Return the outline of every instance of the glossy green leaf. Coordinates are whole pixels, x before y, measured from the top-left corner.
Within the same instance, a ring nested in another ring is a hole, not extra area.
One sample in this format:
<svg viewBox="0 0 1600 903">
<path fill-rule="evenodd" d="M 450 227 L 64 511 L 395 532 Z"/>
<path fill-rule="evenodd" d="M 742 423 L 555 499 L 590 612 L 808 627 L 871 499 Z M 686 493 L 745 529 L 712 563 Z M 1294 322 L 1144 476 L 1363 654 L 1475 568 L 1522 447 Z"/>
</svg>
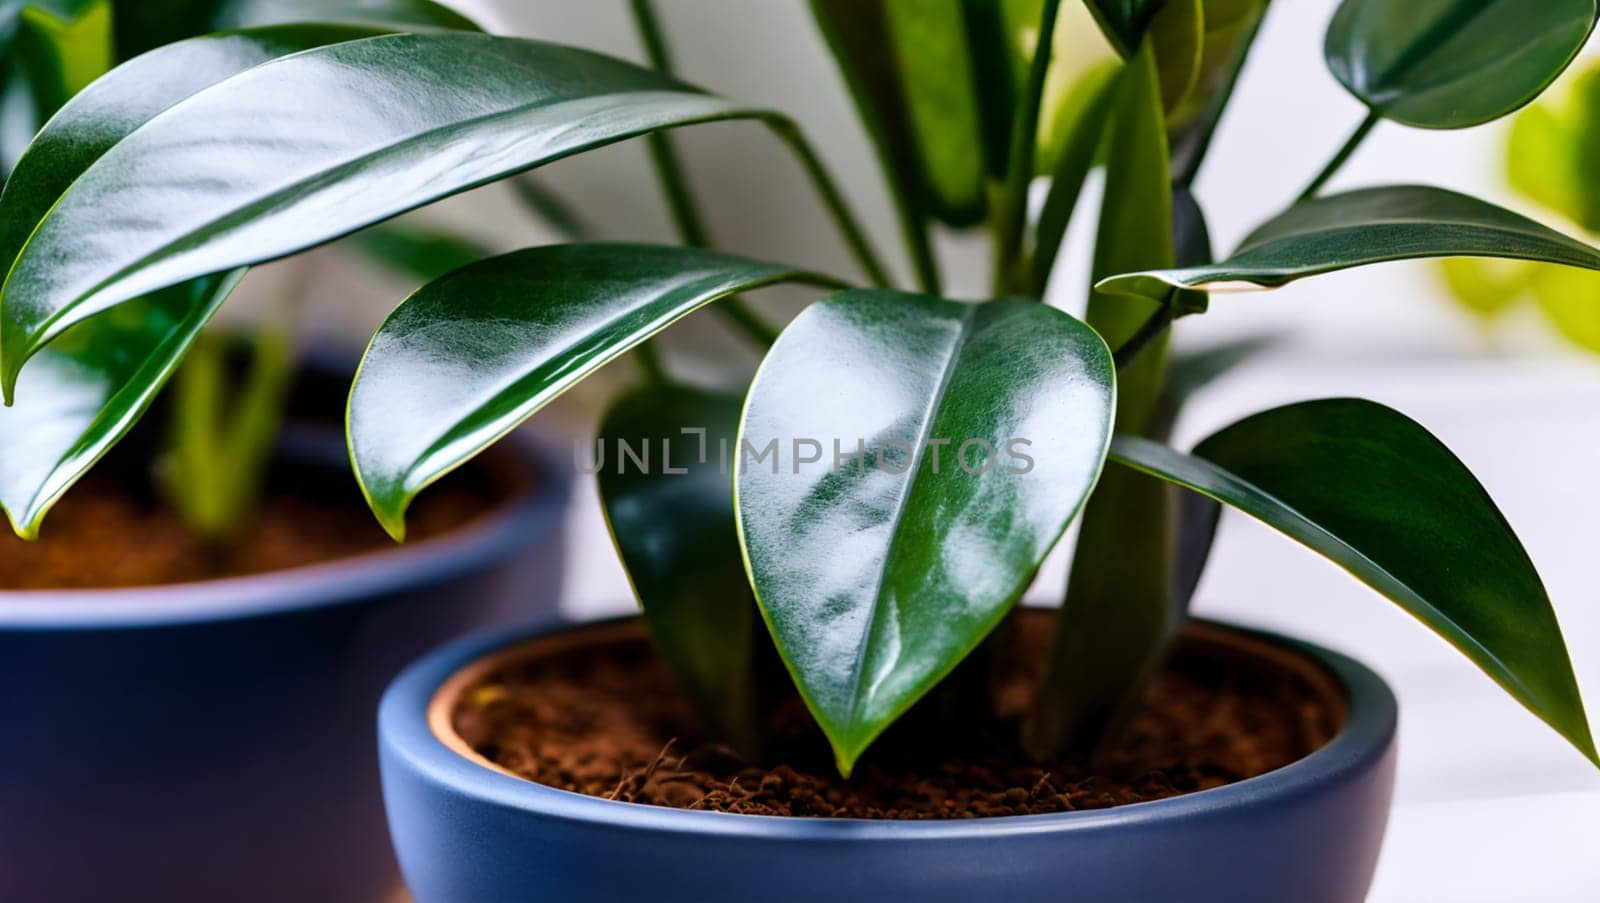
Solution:
<svg viewBox="0 0 1600 903">
<path fill-rule="evenodd" d="M 837 764 L 847 776 L 870 742 L 975 648 L 1003 618 L 1083 502 L 1101 469 L 1115 392 L 1110 354 L 1096 333 L 1063 312 L 1021 298 L 971 304 L 883 291 L 849 291 L 831 297 L 803 312 L 779 338 L 752 382 L 741 427 L 735 486 L 741 541 L 764 617 L 796 684 L 834 748 Z"/>
<path fill-rule="evenodd" d="M 1114 733 L 1182 619 L 1183 605 L 1177 597 L 1177 495 L 1159 483 L 1120 471 L 1108 471 L 1084 509 L 1074 560 L 1093 564 L 1072 569 L 1026 742 L 1038 757 L 1086 756 Z M 1125 68 L 1109 127 L 1105 184 L 1092 271 L 1094 277 L 1175 261 L 1174 210 L 1161 95 L 1151 43 L 1147 41 Z M 1165 368 L 1167 339 L 1164 333 L 1118 373 L 1117 432 L 1140 433 L 1151 427 Z M 1114 349 L 1129 340 L 1157 309 L 1157 303 L 1091 293 L 1087 320 Z"/>
<path fill-rule="evenodd" d="M 1394 186 L 1359 190 L 1300 202 L 1253 232 L 1230 258 L 1205 266 L 1123 273 L 1098 283 L 1099 291 L 1152 298 L 1164 298 L 1174 287 L 1225 290 L 1278 287 L 1304 277 L 1381 262 L 1432 257 L 1469 256 L 1540 261 L 1600 270 L 1600 250 L 1488 202 L 1442 189 L 1423 186 Z"/>
<path fill-rule="evenodd" d="M 724 740 L 746 751 L 756 744 L 754 657 L 758 611 L 743 564 L 734 515 L 730 466 L 742 406 L 741 399 L 675 386 L 648 386 L 629 392 L 617 400 L 602 419 L 593 460 L 601 499 L 610 531 L 642 609 L 656 651 L 669 668 L 684 695 Z"/>
<path fill-rule="evenodd" d="M 962 0 L 897 0 L 883 4 L 893 54 L 908 113 L 907 118 L 914 133 L 925 194 L 934 214 L 953 225 L 968 225 L 982 218 L 987 200 L 987 172 L 983 145 L 984 123 Z"/>
<path fill-rule="evenodd" d="M 1595 0 L 1387 0 L 1344 0 L 1331 22 L 1325 41 L 1326 62 L 1337 79 L 1368 107 L 1387 118 L 1416 127 L 1444 129 L 1467 127 L 1496 119 L 1528 103 L 1556 79 L 1580 50 L 1594 25 L 1597 11 Z"/>
<path fill-rule="evenodd" d="M 1107 37 L 1123 56 L 1130 56 L 1139 48 L 1146 30 L 1167 0 L 1085 0 L 1086 4 Z"/>
<path fill-rule="evenodd" d="M 1202 441 L 1191 456 L 1143 439 L 1119 436 L 1112 449 L 1115 460 L 1203 494 L 1253 516 L 1326 557 L 1402 607 L 1455 646 L 1526 707 L 1557 730 L 1590 759 L 1600 765 L 1556 618 L 1545 590 L 1528 556 L 1482 486 L 1450 451 L 1413 420 L 1380 405 L 1359 399 L 1331 399 L 1290 405 L 1252 416 Z"/>
<path fill-rule="evenodd" d="M 29 354 L 73 324 L 134 297 L 193 278 L 290 255 L 444 197 L 565 156 L 663 128 L 734 118 L 761 118 L 790 127 L 774 113 L 743 107 L 630 64 L 586 51 L 537 41 L 470 34 L 389 35 L 319 48 L 260 65 L 179 103 L 119 143 L 78 179 L 37 229 L 12 268 L 0 305 L 0 378 L 7 390 Z"/>
<path fill-rule="evenodd" d="M 167 289 L 76 325 L 40 353 L 19 384 L 16 405 L 0 409 L 0 500 L 18 533 L 33 537 L 49 507 L 140 418 L 198 333 L 239 278 L 237 273 Z M 209 85 L 272 58 L 328 43 L 371 35 L 370 29 L 296 26 L 193 39 L 157 50 L 122 66 L 75 96 L 34 139 L 0 196 L 0 260 L 11 261 L 35 226 L 79 175 L 122 138 L 169 105 Z"/>
<path fill-rule="evenodd" d="M 428 284 L 401 304 L 378 330 L 364 356 L 349 400 L 348 423 L 351 454 L 363 491 L 383 526 L 398 539 L 404 537 L 404 511 L 417 493 L 500 438 L 574 384 L 694 310 L 729 295 L 786 280 L 828 285 L 833 280 L 791 268 L 691 248 L 603 243 L 532 248 L 481 261 Z"/>
</svg>

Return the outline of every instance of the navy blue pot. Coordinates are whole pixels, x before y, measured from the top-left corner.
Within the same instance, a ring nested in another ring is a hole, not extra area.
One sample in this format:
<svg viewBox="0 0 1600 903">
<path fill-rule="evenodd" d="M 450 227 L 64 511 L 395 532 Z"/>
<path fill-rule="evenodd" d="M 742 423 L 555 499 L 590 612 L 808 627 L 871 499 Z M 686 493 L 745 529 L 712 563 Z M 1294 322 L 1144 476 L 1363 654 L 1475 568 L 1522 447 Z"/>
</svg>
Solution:
<svg viewBox="0 0 1600 903">
<path fill-rule="evenodd" d="M 1342 685 L 1350 714 L 1341 734 L 1317 752 L 1283 769 L 1219 789 L 1108 810 L 942 822 L 906 822 L 781 818 L 689 811 L 609 801 L 546 787 L 506 774 L 470 752 L 449 728 L 449 711 L 461 688 L 492 665 L 524 655 L 539 632 L 512 631 L 456 643 L 409 668 L 389 689 L 380 708 L 380 743 L 385 801 L 402 868 L 417 903 L 499 903 L 513 901 L 704 903 L 711 901 L 1067 901 L 1082 903 L 1356 903 L 1366 896 L 1386 823 L 1394 773 L 1396 702 L 1378 676 L 1347 657 L 1303 643 L 1209 625 L 1200 630 L 1250 654 L 1281 656 L 1285 646 L 1307 653 Z M 562 646 L 638 635 L 629 621 L 566 631 Z"/>
<path fill-rule="evenodd" d="M 157 588 L 79 592 L 0 592 L 0 685 L 8 689 L 8 705 L 0 723 L 0 901 L 289 901 L 357 903 L 383 899 L 400 887 L 381 808 L 372 716 L 384 687 L 405 664 L 428 649 L 476 628 L 553 619 L 563 563 L 559 527 L 569 488 L 564 473 L 520 442 L 506 442 L 504 459 L 524 469 L 521 492 L 501 508 L 448 535 L 356 558 L 265 575 Z"/>
</svg>

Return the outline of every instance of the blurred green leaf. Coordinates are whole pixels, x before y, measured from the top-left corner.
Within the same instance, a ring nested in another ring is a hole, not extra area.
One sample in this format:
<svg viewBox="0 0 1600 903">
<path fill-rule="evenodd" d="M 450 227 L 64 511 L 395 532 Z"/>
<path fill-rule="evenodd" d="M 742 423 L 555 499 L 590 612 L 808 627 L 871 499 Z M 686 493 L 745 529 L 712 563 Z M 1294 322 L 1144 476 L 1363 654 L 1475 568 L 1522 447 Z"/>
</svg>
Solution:
<svg viewBox="0 0 1600 903">
<path fill-rule="evenodd" d="M 1149 24 L 1149 34 L 1155 56 L 1163 107 L 1169 113 L 1177 109 L 1189 97 L 1199 77 L 1206 29 L 1202 0 L 1166 0 Z"/>
<path fill-rule="evenodd" d="M 1273 288 L 1310 276 L 1387 261 L 1434 257 L 1469 256 L 1539 261 L 1600 270 L 1600 250 L 1491 203 L 1447 190 L 1424 186 L 1387 186 L 1333 195 L 1300 202 L 1253 232 L 1229 259 L 1205 266 L 1123 273 L 1099 282 L 1099 291 L 1154 299 L 1165 297 L 1173 287 L 1206 289 Z"/>
<path fill-rule="evenodd" d="M 347 239 L 348 246 L 393 273 L 413 279 L 419 285 L 439 278 L 454 270 L 492 255 L 488 249 L 462 236 L 441 230 L 390 222 L 371 227 Z"/>
<path fill-rule="evenodd" d="M 1543 265 L 1527 261 L 1461 257 L 1439 260 L 1439 270 L 1447 287 L 1455 299 L 1465 308 L 1479 317 L 1490 319 L 1498 316 L 1514 304 L 1529 291 L 1534 281 L 1535 271 Z M 1551 269 L 1582 273 L 1587 271 L 1555 267 Z"/>
<path fill-rule="evenodd" d="M 754 662 L 758 610 L 743 563 L 734 512 L 729 462 L 737 450 L 736 437 L 743 400 L 676 386 L 646 386 L 626 393 L 610 407 L 599 426 L 597 454 L 611 454 L 611 460 L 597 459 L 599 493 L 612 537 L 642 609 L 655 649 L 672 673 L 681 691 L 719 736 L 748 754 L 758 743 Z M 643 467 L 625 456 L 621 442 L 644 458 Z"/>
<path fill-rule="evenodd" d="M 1137 437 L 1118 437 L 1113 448 L 1113 459 L 1240 509 L 1323 555 L 1412 614 L 1467 656 L 1515 698 L 1600 766 L 1560 629 L 1547 594 L 1527 554 L 1482 486 L 1453 454 L 1421 426 L 1391 409 L 1359 399 L 1329 399 L 1285 406 L 1247 418 L 1202 441 L 1191 456 Z"/>
<path fill-rule="evenodd" d="M 1104 33 L 1122 56 L 1129 57 L 1137 51 L 1148 27 L 1168 0 L 1085 0 L 1086 4 Z"/>
<path fill-rule="evenodd" d="M 1110 435 L 1114 376 L 1109 351 L 1093 330 L 1059 310 L 1017 297 L 977 305 L 883 291 L 854 291 L 837 294 L 805 310 L 779 338 L 752 382 L 741 427 L 735 491 L 743 547 L 758 599 L 776 645 L 847 776 L 871 742 L 975 648 L 1005 616 L 1094 485 Z"/>
<path fill-rule="evenodd" d="M 733 294 L 788 280 L 833 286 L 834 280 L 792 268 L 691 248 L 605 243 L 537 247 L 480 261 L 424 286 L 399 306 L 380 327 L 365 354 L 349 399 L 348 424 L 351 456 L 364 493 L 383 526 L 396 538 L 404 537 L 404 512 L 419 491 L 483 450 L 576 383 L 694 310 Z"/>
<path fill-rule="evenodd" d="M 975 67 L 968 42 L 966 14 L 962 0 L 892 0 L 883 5 L 893 52 L 916 146 L 925 192 L 934 215 L 955 226 L 969 225 L 983 218 L 987 201 L 987 169 L 982 141 L 984 122 Z"/>
<path fill-rule="evenodd" d="M 1545 266 L 1537 266 L 1532 273 L 1534 296 L 1540 309 L 1563 337 L 1590 352 L 1600 352 L 1600 274 L 1586 270 Z"/>
<path fill-rule="evenodd" d="M 114 63 L 111 4 L 108 0 L 67 5 L 52 11 L 35 4 L 25 6 L 21 11 L 12 50 L 32 92 L 35 114 L 41 122 L 47 119 L 72 97 L 111 68 Z"/>
<path fill-rule="evenodd" d="M 1421 128 L 1452 129 L 1480 124 L 1507 115 L 1535 98 L 1560 75 L 1582 47 L 1596 22 L 1596 0 L 1404 0 L 1343 0 L 1329 27 L 1325 43 L 1326 62 L 1336 78 L 1364 104 L 1388 119 Z"/>
<path fill-rule="evenodd" d="M 1589 232 L 1600 231 L 1600 181 L 1592 173 L 1592 162 L 1600 152 L 1600 70 L 1580 73 L 1570 85 L 1560 86 L 1515 116 L 1508 140 L 1506 164 L 1509 183 L 1524 196 L 1570 219 Z"/>
<path fill-rule="evenodd" d="M 1051 142 L 1056 149 L 1049 189 L 1037 220 L 1030 292 L 1034 297 L 1043 297 L 1061 245 L 1102 141 L 1109 111 L 1118 92 L 1120 65 L 1110 64 L 1086 75 L 1075 90 L 1070 112 L 1064 113 L 1060 121 L 1065 133 Z"/>
<path fill-rule="evenodd" d="M 1194 87 L 1178 106 L 1167 113 L 1175 179 L 1182 183 L 1192 182 L 1208 148 L 1214 131 L 1229 100 L 1268 6 L 1268 0 L 1203 0 L 1205 30 L 1199 67 Z"/>
</svg>

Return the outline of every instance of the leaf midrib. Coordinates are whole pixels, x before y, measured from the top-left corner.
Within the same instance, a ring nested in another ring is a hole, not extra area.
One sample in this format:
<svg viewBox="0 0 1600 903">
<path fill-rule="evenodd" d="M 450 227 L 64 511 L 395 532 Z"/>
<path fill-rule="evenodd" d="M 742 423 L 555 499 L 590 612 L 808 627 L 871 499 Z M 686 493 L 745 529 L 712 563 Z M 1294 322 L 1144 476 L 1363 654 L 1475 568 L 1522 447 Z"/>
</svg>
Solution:
<svg viewBox="0 0 1600 903">
<path fill-rule="evenodd" d="M 865 630 L 860 638 L 852 666 L 851 685 L 851 702 L 845 722 L 845 729 L 853 731 L 862 701 L 861 683 L 868 649 L 885 606 L 885 583 L 895 551 L 903 535 L 900 525 L 913 493 L 936 418 L 980 310 L 977 304 L 966 304 L 959 327 L 945 359 L 939 383 L 930 397 L 913 451 L 911 465 L 907 470 L 906 490 L 897 501 L 890 523 L 893 530 L 874 583 L 875 591 L 873 606 Z"/>
</svg>

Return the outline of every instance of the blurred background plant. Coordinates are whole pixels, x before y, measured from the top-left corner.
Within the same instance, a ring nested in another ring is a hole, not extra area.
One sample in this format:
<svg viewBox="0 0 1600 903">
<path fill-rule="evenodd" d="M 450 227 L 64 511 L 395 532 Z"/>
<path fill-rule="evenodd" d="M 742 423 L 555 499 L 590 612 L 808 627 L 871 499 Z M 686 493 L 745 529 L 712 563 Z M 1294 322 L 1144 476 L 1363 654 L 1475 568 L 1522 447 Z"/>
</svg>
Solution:
<svg viewBox="0 0 1600 903">
<path fill-rule="evenodd" d="M 1593 237 L 1600 234 L 1600 175 L 1594 164 L 1600 157 L 1600 65 L 1577 66 L 1533 104 L 1516 114 L 1504 141 L 1504 177 L 1510 188 L 1534 209 L 1531 213 L 1544 221 L 1564 221 L 1564 225 Z M 1460 257 L 1436 263 L 1442 280 L 1453 298 L 1491 329 L 1520 307 L 1533 306 L 1556 332 L 1577 347 L 1600 354 L 1600 274 L 1530 262 Z"/>
</svg>

